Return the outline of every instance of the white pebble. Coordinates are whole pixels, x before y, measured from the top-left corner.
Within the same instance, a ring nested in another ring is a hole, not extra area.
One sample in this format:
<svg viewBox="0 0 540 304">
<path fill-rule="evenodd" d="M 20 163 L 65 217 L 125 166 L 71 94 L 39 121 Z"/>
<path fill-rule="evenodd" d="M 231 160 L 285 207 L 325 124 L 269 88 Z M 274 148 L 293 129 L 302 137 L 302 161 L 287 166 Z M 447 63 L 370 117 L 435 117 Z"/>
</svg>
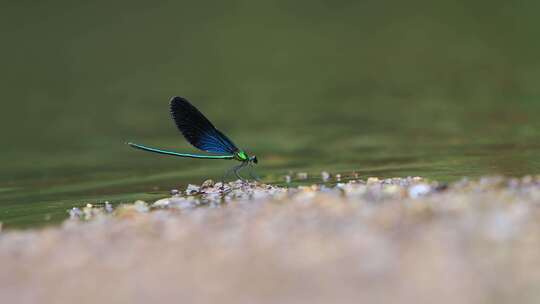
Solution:
<svg viewBox="0 0 540 304">
<path fill-rule="evenodd" d="M 105 202 L 105 206 L 104 208 L 107 213 L 109 213 L 113 212 L 113 208 L 111 204 L 107 201 Z"/>
<path fill-rule="evenodd" d="M 298 172 L 296 175 L 298 179 L 303 180 L 307 179 L 308 177 L 308 173 L 304 172 Z"/>
<path fill-rule="evenodd" d="M 324 181 L 328 181 L 330 177 L 330 174 L 328 172 L 324 171 L 322 171 L 321 174 L 321 179 Z"/>
<path fill-rule="evenodd" d="M 193 195 L 198 193 L 200 189 L 200 187 L 196 185 L 190 184 L 189 184 L 185 192 L 188 195 Z"/>
<path fill-rule="evenodd" d="M 83 214 L 83 213 L 79 208 L 75 207 L 73 207 L 73 208 L 69 210 L 69 215 L 70 219 L 78 219 L 82 218 Z"/>
<path fill-rule="evenodd" d="M 138 212 L 144 213 L 149 211 L 149 209 L 148 205 L 143 201 L 139 200 L 135 202 L 134 205 L 135 210 Z"/>
<path fill-rule="evenodd" d="M 152 207 L 168 207 L 170 203 L 170 200 L 167 198 L 162 199 L 158 200 L 152 204 Z"/>
<path fill-rule="evenodd" d="M 418 198 L 427 194 L 431 191 L 431 187 L 428 184 L 422 183 L 418 184 L 417 184 L 409 188 L 408 192 L 410 197 L 413 198 Z"/>
<path fill-rule="evenodd" d="M 380 180 L 376 177 L 369 177 L 367 180 L 367 184 L 374 184 L 379 182 Z"/>
</svg>

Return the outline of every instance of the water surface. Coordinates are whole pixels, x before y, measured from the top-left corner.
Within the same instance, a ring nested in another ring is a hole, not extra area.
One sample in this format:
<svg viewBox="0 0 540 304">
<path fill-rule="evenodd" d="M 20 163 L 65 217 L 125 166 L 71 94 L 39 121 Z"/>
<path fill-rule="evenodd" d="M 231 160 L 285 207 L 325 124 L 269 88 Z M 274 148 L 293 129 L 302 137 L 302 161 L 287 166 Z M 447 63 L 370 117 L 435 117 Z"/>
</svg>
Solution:
<svg viewBox="0 0 540 304">
<path fill-rule="evenodd" d="M 285 1 L 214 3 L 164 1 L 118 4 L 94 2 L 79 6 L 65 0 L 46 5 L 12 2 L 2 9 L 2 51 L 0 135 L 4 142 L 0 157 L 0 220 L 6 228 L 34 227 L 62 220 L 71 206 L 109 202 L 119 203 L 165 196 L 169 190 L 208 179 L 219 179 L 232 163 L 228 161 L 206 161 L 165 157 L 132 150 L 123 143 L 129 141 L 181 151 L 194 151 L 176 130 L 168 115 L 168 99 L 175 94 L 187 97 L 240 146 L 260 157 L 257 172 L 265 182 L 283 183 L 283 176 L 295 172 L 308 172 L 315 182 L 322 170 L 345 175 L 355 172 L 362 177 L 422 176 L 446 181 L 492 174 L 515 175 L 537 174 L 540 170 L 539 142 L 540 78 L 537 2 L 528 0 L 510 8 L 504 1 L 455 1 L 441 2 L 415 1 L 405 4 L 388 1 Z"/>
</svg>

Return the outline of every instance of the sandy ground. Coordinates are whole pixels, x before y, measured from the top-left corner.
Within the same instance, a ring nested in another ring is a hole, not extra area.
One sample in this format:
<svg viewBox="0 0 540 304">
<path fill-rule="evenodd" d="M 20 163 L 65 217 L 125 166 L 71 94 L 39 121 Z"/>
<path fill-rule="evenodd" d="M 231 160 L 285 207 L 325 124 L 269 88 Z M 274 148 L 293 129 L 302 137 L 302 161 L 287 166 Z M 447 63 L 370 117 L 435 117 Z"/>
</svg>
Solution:
<svg viewBox="0 0 540 304">
<path fill-rule="evenodd" d="M 511 179 L 493 177 L 472 181 L 463 181 L 447 186 L 417 178 L 379 180 L 373 177 L 367 181 L 357 180 L 330 187 L 314 186 L 288 189 L 258 184 L 232 183 L 224 186 L 207 183 L 203 187 L 193 186 L 169 198 L 147 204 L 139 202 L 114 209 L 89 207 L 71 210 L 72 218 L 59 227 L 27 231 L 5 231 L 0 234 L 0 303 L 343 303 L 540 303 L 540 179 L 535 177 Z"/>
</svg>

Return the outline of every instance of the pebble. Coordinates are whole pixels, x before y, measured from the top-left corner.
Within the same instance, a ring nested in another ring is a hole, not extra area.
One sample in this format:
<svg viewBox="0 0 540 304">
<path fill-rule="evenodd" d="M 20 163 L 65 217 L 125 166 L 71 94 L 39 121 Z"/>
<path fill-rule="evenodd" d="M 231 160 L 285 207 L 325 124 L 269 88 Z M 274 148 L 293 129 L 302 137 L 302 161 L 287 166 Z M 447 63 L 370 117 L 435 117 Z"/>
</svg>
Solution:
<svg viewBox="0 0 540 304">
<path fill-rule="evenodd" d="M 69 215 L 70 219 L 80 219 L 82 218 L 84 213 L 83 214 L 82 210 L 76 207 L 74 207 L 69 210 Z"/>
<path fill-rule="evenodd" d="M 329 180 L 330 178 L 330 173 L 329 173 L 326 171 L 322 171 L 321 174 L 321 179 L 325 182 Z"/>
<path fill-rule="evenodd" d="M 207 180 L 206 180 L 201 184 L 201 188 L 208 188 L 213 187 L 215 183 L 214 182 L 213 180 L 209 179 Z"/>
<path fill-rule="evenodd" d="M 186 189 L 185 192 L 187 195 L 195 195 L 199 193 L 200 189 L 200 187 L 196 185 L 190 184 L 189 184 Z"/>
<path fill-rule="evenodd" d="M 417 184 L 409 188 L 408 192 L 410 197 L 413 198 L 419 198 L 419 197 L 427 195 L 431 191 L 431 187 L 427 184 L 423 183 L 419 184 Z"/>
<path fill-rule="evenodd" d="M 518 180 L 487 178 L 451 183 L 444 192 L 437 191 L 438 183 L 414 177 L 359 180 L 334 183 L 284 187 L 238 181 L 205 187 L 194 197 L 183 192 L 157 201 L 150 207 L 143 202 L 115 207 L 115 212 L 105 214 L 108 204 L 82 204 L 69 210 L 71 220 L 61 227 L 2 232 L 0 246 L 2 269 L 11 276 L 5 281 L 15 287 L 1 294 L 4 302 L 18 303 L 29 297 L 27 291 L 46 289 L 49 293 L 38 298 L 52 304 L 61 295 L 91 303 L 103 303 L 112 296 L 132 295 L 131 284 L 101 284 L 98 288 L 68 288 L 57 282 L 80 281 L 135 280 L 141 294 L 156 294 L 158 303 L 173 302 L 187 293 L 204 302 L 238 303 L 245 299 L 259 299 L 263 293 L 268 303 L 295 303 L 309 292 L 311 303 L 345 302 L 349 299 L 395 303 L 415 303 L 415 295 L 427 291 L 424 302 L 445 303 L 487 302 L 503 298 L 508 303 L 535 303 L 538 277 L 534 270 L 540 263 L 539 247 L 540 241 L 540 179 L 533 176 Z M 265 279 L 256 280 L 262 273 L 277 282 L 287 280 L 287 284 L 275 284 Z M 92 216 L 90 223 L 78 224 L 87 214 Z M 200 282 L 210 288 L 192 288 Z M 113 271 L 103 271 L 105 265 Z M 115 220 L 102 220 L 105 216 Z"/>
<path fill-rule="evenodd" d="M 375 177 L 369 177 L 367 180 L 367 184 L 374 184 L 379 183 L 379 178 Z"/>
<path fill-rule="evenodd" d="M 161 208 L 168 207 L 170 204 L 170 199 L 168 198 L 164 198 L 156 201 L 152 204 L 152 207 Z"/>
<path fill-rule="evenodd" d="M 176 198 L 171 198 L 169 201 L 168 207 L 170 207 L 178 209 L 190 209 L 200 205 L 200 201 L 199 200 L 192 197 L 185 198 L 181 197 L 174 197 Z"/>
<path fill-rule="evenodd" d="M 150 210 L 148 206 L 144 201 L 139 200 L 135 202 L 134 205 L 135 210 L 138 212 L 144 213 L 149 211 Z"/>
<path fill-rule="evenodd" d="M 105 202 L 105 206 L 104 208 L 107 213 L 112 213 L 113 211 L 113 206 L 107 201 Z"/>
<path fill-rule="evenodd" d="M 504 187 L 517 193 L 516 189 L 528 189 L 528 195 L 532 198 L 540 197 L 540 187 L 535 187 L 540 178 L 532 177 L 525 177 L 526 185 L 521 181 L 524 179 L 506 179 L 486 177 L 475 181 L 463 180 L 450 185 L 434 182 L 429 183 L 420 177 L 392 178 L 380 179 L 376 177 L 370 177 L 366 180 L 352 180 L 345 182 L 339 181 L 336 185 L 316 184 L 287 188 L 253 182 L 244 182 L 240 180 L 225 183 L 206 180 L 200 185 L 189 184 L 185 192 L 186 193 L 171 191 L 172 196 L 155 201 L 150 207 L 144 201 L 138 201 L 133 204 L 120 206 L 120 210 L 126 208 L 139 213 L 149 212 L 153 208 L 170 208 L 186 210 L 204 205 L 215 207 L 232 201 L 243 202 L 264 201 L 270 199 L 280 199 L 288 197 L 294 197 L 294 201 L 300 201 L 305 198 L 314 199 L 322 194 L 332 196 L 337 195 L 347 198 L 352 201 L 359 200 L 367 202 L 376 202 L 407 197 L 418 199 L 430 194 L 445 193 L 451 192 L 457 187 L 474 191 L 479 193 Z M 69 210 L 70 218 L 86 220 L 93 218 L 102 213 L 117 213 L 111 203 L 107 202 L 102 208 L 88 203 L 83 209 L 73 208 Z M 330 177 L 329 173 L 324 170 L 321 174 L 321 178 Z M 291 183 L 291 175 L 285 175 L 286 182 Z M 452 210 L 457 210 L 454 203 Z M 425 210 L 422 206 L 419 210 Z M 340 175 L 336 175 L 337 180 Z"/>
<path fill-rule="evenodd" d="M 301 180 L 306 180 L 308 177 L 308 173 L 306 172 L 298 172 L 296 175 L 297 178 Z"/>
</svg>

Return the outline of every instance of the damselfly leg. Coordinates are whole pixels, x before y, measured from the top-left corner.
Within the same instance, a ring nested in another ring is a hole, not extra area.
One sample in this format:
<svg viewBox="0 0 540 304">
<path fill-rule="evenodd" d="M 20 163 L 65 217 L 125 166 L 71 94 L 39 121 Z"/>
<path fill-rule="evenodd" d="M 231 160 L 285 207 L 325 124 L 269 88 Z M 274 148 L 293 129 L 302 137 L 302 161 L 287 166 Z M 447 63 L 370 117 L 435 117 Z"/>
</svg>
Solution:
<svg viewBox="0 0 540 304">
<path fill-rule="evenodd" d="M 248 181 L 242 177 L 239 173 L 241 169 L 243 169 L 246 165 L 248 163 L 244 162 L 243 162 L 239 165 L 234 167 L 233 170 L 234 173 L 237 178 L 244 182 Z"/>
<path fill-rule="evenodd" d="M 260 181 L 260 178 L 253 172 L 253 168 L 252 164 L 249 164 L 248 168 L 250 177 L 256 181 Z"/>
</svg>

